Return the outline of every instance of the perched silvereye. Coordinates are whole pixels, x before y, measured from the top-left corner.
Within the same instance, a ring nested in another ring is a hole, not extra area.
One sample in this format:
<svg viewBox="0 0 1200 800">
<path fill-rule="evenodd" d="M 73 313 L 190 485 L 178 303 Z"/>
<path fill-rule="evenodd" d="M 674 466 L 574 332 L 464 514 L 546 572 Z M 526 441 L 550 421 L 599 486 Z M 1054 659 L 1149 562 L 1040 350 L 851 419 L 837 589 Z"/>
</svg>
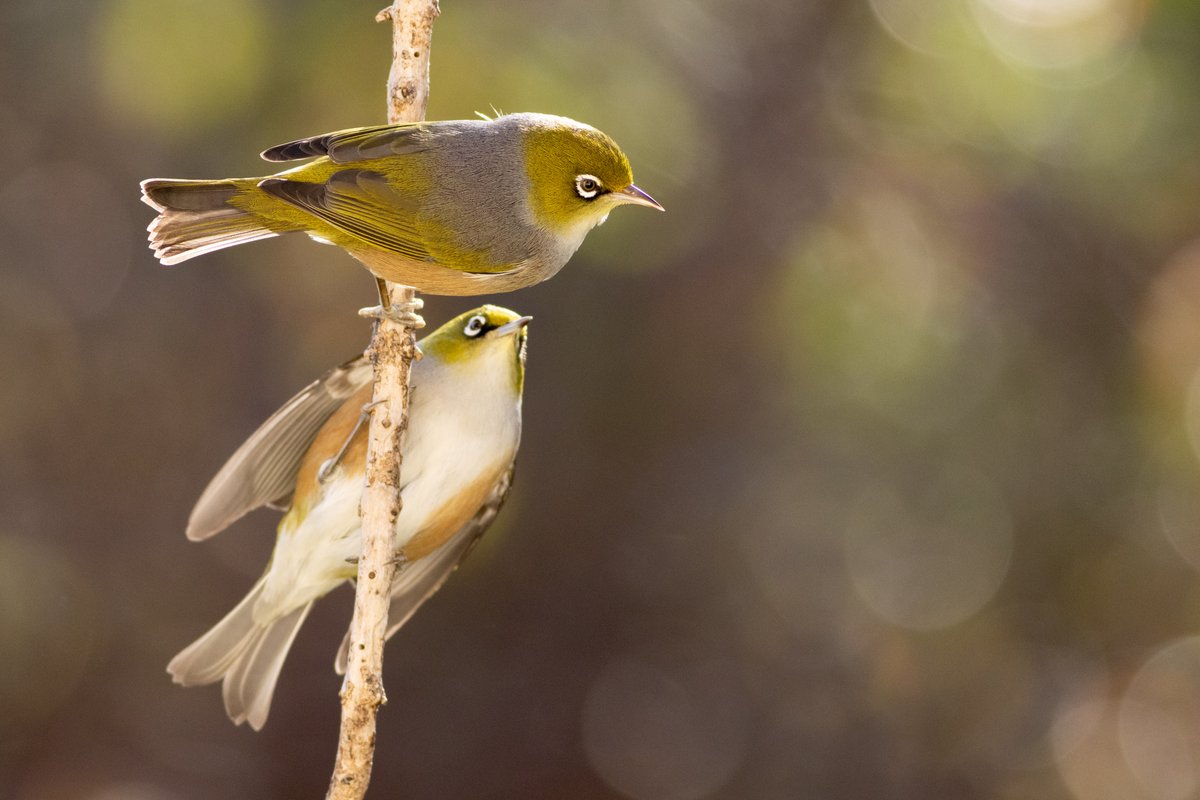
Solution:
<svg viewBox="0 0 1200 800">
<path fill-rule="evenodd" d="M 340 584 L 355 577 L 361 542 L 359 503 L 363 488 L 367 441 L 361 410 L 371 395 L 371 365 L 362 357 L 335 369 L 297 394 L 270 418 L 233 454 L 207 487 L 190 516 L 187 534 L 193 540 L 207 539 L 253 508 L 268 504 L 289 507 L 278 526 L 277 541 L 267 570 L 246 596 L 225 618 L 174 658 L 167 667 L 176 682 L 188 686 L 223 681 L 224 707 L 232 720 L 259 729 L 265 724 L 277 679 L 292 641 L 314 602 Z M 447 578 L 494 519 L 507 495 L 520 435 L 527 318 L 490 304 L 459 316 L 421 341 L 424 357 L 412 364 L 409 429 L 404 441 L 401 491 L 403 508 L 395 523 L 393 544 L 399 561 L 389 613 L 389 638 Z M 347 645 L 343 641 L 335 666 L 344 672 Z"/>
<path fill-rule="evenodd" d="M 142 182 L 143 200 L 161 213 L 149 226 L 151 247 L 164 264 L 173 264 L 210 251 L 295 231 L 345 249 L 378 277 L 434 294 L 469 295 L 515 290 L 553 277 L 592 230 L 618 205 L 630 203 L 663 210 L 657 202 L 633 184 L 629 160 L 613 140 L 597 129 L 563 117 L 526 113 L 485 120 L 427 122 L 351 129 L 283 144 L 261 153 L 264 160 L 282 162 L 317 157 L 312 161 L 269 177 L 202 181 L 151 179 Z"/>
</svg>

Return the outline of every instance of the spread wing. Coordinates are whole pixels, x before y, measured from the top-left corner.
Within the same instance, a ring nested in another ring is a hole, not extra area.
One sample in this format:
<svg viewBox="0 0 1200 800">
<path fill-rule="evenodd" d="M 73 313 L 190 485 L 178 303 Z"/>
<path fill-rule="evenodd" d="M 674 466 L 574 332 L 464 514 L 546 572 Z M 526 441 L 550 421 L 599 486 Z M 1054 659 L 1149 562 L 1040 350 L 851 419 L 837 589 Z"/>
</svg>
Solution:
<svg viewBox="0 0 1200 800">
<path fill-rule="evenodd" d="M 388 617 L 389 625 L 385 638 L 390 639 L 429 597 L 436 592 L 471 551 L 494 520 L 505 502 L 511 487 L 514 468 L 510 467 L 497 482 L 488 497 L 473 518 L 436 550 L 425 557 L 403 566 L 393 581 Z M 335 658 L 335 670 L 339 675 L 346 672 L 350 633 L 346 633 Z"/>
<path fill-rule="evenodd" d="M 349 168 L 336 173 L 323 183 L 312 183 L 275 178 L 264 179 L 257 184 L 263 191 L 319 218 L 336 228 L 381 249 L 399 254 L 415 261 L 429 261 L 433 260 L 415 223 L 417 210 L 413 198 L 392 188 L 382 174 L 369 170 Z"/>
<path fill-rule="evenodd" d="M 326 156 L 336 163 L 347 163 L 360 160 L 407 154 L 420 151 L 429 147 L 437 129 L 430 123 L 394 124 L 348 129 L 284 143 L 263 151 L 260 156 L 266 161 L 279 162 Z"/>
<path fill-rule="evenodd" d="M 301 460 L 322 425 L 345 400 L 372 380 L 370 361 L 363 355 L 332 370 L 297 393 L 254 432 L 229 459 L 210 482 L 191 513 L 186 536 L 192 540 L 202 540 L 217 533 L 248 512 L 265 504 L 285 504 L 295 487 L 296 475 Z"/>
</svg>

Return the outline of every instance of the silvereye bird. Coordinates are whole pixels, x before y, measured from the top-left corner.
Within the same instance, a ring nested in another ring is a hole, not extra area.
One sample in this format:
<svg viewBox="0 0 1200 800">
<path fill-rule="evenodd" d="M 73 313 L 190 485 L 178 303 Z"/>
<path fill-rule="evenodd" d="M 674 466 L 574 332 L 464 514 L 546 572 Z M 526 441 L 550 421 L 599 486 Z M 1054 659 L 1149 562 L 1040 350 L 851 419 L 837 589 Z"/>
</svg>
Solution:
<svg viewBox="0 0 1200 800">
<path fill-rule="evenodd" d="M 564 117 L 527 113 L 482 120 L 429 122 L 350 129 L 286 143 L 262 152 L 264 160 L 282 162 L 315 157 L 312 161 L 269 177 L 203 181 L 152 179 L 141 182 L 143 200 L 161 213 L 149 226 L 151 247 L 163 264 L 174 264 L 214 250 L 296 231 L 343 248 L 381 278 L 440 295 L 473 295 L 519 289 L 553 277 L 580 246 L 587 233 L 620 204 L 636 204 L 662 210 L 662 206 L 634 184 L 628 159 L 611 137 L 589 126 Z"/>
<path fill-rule="evenodd" d="M 288 505 L 267 570 L 246 596 L 225 618 L 174 658 L 167 667 L 176 682 L 188 686 L 223 681 L 224 708 L 235 723 L 248 722 L 256 731 L 265 723 L 276 682 L 291 643 L 314 602 L 340 584 L 355 577 L 361 542 L 359 510 L 366 458 L 365 404 L 371 397 L 371 366 L 363 356 L 335 369 L 297 394 L 270 418 L 233 454 L 207 487 L 191 515 L 186 535 L 196 541 L 213 535 L 250 510 L 266 504 Z M 401 491 L 403 508 L 395 523 L 393 544 L 398 561 L 389 614 L 391 636 L 446 579 L 491 523 L 506 497 L 520 437 L 527 317 L 487 304 L 454 319 L 421 341 L 424 357 L 412 365 L 409 428 L 404 441 Z M 337 669 L 344 672 L 346 643 L 337 656 Z"/>
</svg>

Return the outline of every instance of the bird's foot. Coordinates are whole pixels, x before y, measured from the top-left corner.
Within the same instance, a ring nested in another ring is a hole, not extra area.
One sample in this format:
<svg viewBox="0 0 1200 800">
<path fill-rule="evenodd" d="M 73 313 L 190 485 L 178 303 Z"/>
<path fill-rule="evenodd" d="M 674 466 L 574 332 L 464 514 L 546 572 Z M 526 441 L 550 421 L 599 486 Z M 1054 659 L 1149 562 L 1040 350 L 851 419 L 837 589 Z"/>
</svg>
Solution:
<svg viewBox="0 0 1200 800">
<path fill-rule="evenodd" d="M 385 564 L 395 566 L 399 572 L 409 563 L 409 559 L 402 549 L 395 552 L 392 558 Z M 357 555 L 345 559 L 346 563 L 357 565 L 360 559 Z"/>
<path fill-rule="evenodd" d="M 418 312 L 425 306 L 423 300 L 417 296 L 410 301 L 384 306 L 383 304 L 363 308 L 358 311 L 359 316 L 380 319 L 388 319 L 400 325 L 414 329 L 420 329 L 425 327 L 425 322 Z"/>
<path fill-rule="evenodd" d="M 362 426 L 369 418 L 371 413 L 375 406 L 379 405 L 382 401 L 369 402 L 363 406 L 357 421 L 337 452 L 330 458 L 324 461 L 319 468 L 316 476 L 319 484 L 323 484 L 327 482 L 335 470 L 348 449 L 352 441 L 358 433 Z"/>
</svg>

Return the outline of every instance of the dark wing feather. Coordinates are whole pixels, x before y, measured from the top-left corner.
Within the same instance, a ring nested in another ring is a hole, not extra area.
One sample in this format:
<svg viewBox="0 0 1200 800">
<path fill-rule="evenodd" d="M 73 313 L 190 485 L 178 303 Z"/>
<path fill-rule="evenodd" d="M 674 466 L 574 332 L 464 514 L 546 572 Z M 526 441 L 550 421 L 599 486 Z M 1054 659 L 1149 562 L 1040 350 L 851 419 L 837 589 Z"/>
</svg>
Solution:
<svg viewBox="0 0 1200 800">
<path fill-rule="evenodd" d="M 402 566 L 393 581 L 388 618 L 389 626 L 384 639 L 389 639 L 406 623 L 422 604 L 440 588 L 452 573 L 470 553 L 494 520 L 507 499 L 513 478 L 512 466 L 497 481 L 488 498 L 473 518 L 436 550 L 423 558 Z M 335 670 L 339 675 L 346 672 L 350 633 L 346 633 L 335 658 Z"/>
<path fill-rule="evenodd" d="M 202 540 L 217 533 L 248 512 L 263 505 L 286 502 L 293 491 L 300 462 L 321 426 L 338 407 L 373 378 L 371 366 L 366 356 L 360 356 L 332 370 L 297 393 L 254 432 L 229 459 L 210 482 L 195 506 L 189 519 L 187 535 L 190 540 Z"/>
<path fill-rule="evenodd" d="M 323 183 L 312 183 L 274 178 L 263 179 L 258 185 L 263 191 L 319 218 L 336 228 L 380 249 L 396 253 L 416 261 L 433 260 L 413 222 L 415 207 L 412 199 L 390 187 L 383 175 L 368 170 L 346 169 L 336 173 Z"/>
<path fill-rule="evenodd" d="M 426 123 L 398 124 L 349 129 L 293 141 L 270 148 L 261 153 L 261 157 L 266 161 L 279 162 L 326 156 L 336 163 L 347 163 L 367 159 L 408 154 L 426 149 L 430 143 L 431 124 Z"/>
</svg>

